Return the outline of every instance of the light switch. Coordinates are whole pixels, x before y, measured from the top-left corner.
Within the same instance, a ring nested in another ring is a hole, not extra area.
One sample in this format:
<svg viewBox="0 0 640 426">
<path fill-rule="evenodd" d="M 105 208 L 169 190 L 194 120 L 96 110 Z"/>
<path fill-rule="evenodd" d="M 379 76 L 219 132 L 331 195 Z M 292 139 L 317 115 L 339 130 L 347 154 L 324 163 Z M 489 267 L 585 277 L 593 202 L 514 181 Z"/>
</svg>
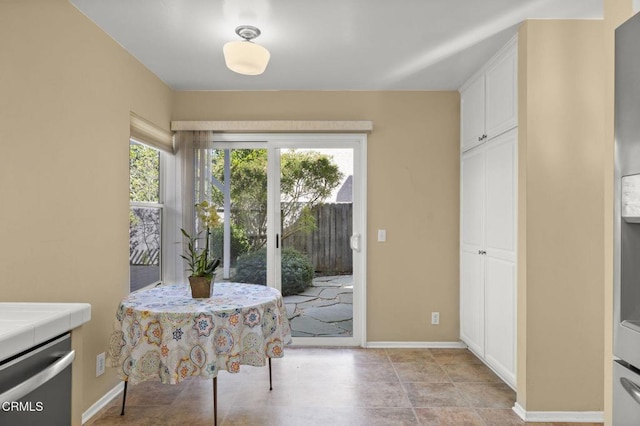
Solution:
<svg viewBox="0 0 640 426">
<path fill-rule="evenodd" d="M 385 242 L 386 240 L 386 230 L 384 229 L 379 229 L 378 232 L 378 242 Z"/>
</svg>

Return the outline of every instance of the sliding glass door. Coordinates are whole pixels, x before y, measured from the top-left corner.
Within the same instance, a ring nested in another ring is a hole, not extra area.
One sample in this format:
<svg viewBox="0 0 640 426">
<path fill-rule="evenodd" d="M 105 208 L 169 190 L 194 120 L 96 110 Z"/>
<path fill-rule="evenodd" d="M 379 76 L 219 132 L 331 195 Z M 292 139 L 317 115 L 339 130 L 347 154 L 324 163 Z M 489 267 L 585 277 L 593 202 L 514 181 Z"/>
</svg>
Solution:
<svg viewBox="0 0 640 426">
<path fill-rule="evenodd" d="M 268 285 L 279 289 L 283 295 L 292 329 L 295 344 L 355 346 L 365 343 L 364 323 L 365 219 L 364 203 L 366 139 L 365 135 L 257 135 L 221 134 L 214 137 L 214 148 L 211 152 L 212 199 L 219 208 L 222 223 L 213 243 L 223 260 L 223 273 L 216 279 Z"/>
</svg>

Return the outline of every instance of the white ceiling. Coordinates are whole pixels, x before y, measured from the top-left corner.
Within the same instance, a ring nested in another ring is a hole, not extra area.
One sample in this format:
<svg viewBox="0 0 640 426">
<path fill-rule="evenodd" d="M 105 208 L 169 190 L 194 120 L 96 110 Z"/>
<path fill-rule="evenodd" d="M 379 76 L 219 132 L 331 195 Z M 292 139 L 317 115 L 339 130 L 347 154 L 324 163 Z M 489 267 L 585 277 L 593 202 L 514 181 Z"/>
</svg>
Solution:
<svg viewBox="0 0 640 426">
<path fill-rule="evenodd" d="M 526 19 L 602 19 L 603 0 L 256 0 L 69 0 L 73 4 L 174 90 L 450 90 L 459 88 L 464 81 L 514 34 L 519 23 Z M 240 39 L 233 30 L 241 24 L 256 25 L 263 33 L 255 41 L 271 51 L 271 60 L 264 75 L 244 77 L 225 68 L 222 47 L 227 41 Z"/>
</svg>

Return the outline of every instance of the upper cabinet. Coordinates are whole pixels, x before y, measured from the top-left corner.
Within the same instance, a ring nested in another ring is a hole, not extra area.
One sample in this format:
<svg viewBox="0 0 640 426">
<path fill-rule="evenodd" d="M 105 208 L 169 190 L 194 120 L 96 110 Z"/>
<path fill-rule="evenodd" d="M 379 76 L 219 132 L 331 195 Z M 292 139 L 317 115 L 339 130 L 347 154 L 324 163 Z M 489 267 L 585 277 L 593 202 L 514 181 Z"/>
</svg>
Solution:
<svg viewBox="0 0 640 426">
<path fill-rule="evenodd" d="M 464 152 L 493 138 L 517 126 L 517 45 L 515 37 L 501 49 L 479 72 L 461 87 L 461 151 Z"/>
</svg>

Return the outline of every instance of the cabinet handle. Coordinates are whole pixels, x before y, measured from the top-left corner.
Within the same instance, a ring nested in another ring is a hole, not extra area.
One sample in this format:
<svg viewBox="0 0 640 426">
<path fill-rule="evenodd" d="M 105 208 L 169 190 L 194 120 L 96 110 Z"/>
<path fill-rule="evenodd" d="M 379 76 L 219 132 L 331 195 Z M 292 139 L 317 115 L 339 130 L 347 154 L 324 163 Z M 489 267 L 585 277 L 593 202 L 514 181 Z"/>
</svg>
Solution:
<svg viewBox="0 0 640 426">
<path fill-rule="evenodd" d="M 478 140 L 480 143 L 483 139 L 483 138 L 481 135 L 479 138 L 478 136 Z"/>
<path fill-rule="evenodd" d="M 485 133 L 482 137 L 483 140 L 487 138 L 487 136 Z"/>
<path fill-rule="evenodd" d="M 486 251 L 482 250 L 478 250 L 478 254 L 482 255 L 486 255 Z"/>
</svg>

